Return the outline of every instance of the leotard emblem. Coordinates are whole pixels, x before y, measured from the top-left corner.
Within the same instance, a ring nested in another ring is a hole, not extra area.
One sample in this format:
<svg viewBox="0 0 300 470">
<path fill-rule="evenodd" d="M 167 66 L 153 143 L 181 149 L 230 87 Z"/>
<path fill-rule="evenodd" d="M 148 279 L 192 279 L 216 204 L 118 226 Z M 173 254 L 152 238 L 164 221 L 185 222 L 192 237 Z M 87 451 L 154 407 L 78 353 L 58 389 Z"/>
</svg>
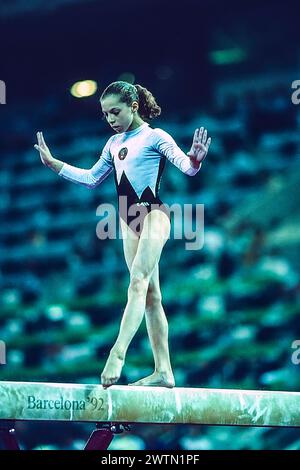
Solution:
<svg viewBox="0 0 300 470">
<path fill-rule="evenodd" d="M 121 149 L 120 150 L 118 154 L 118 156 L 120 160 L 124 160 L 127 155 L 128 151 L 129 150 L 125 147 Z"/>
</svg>

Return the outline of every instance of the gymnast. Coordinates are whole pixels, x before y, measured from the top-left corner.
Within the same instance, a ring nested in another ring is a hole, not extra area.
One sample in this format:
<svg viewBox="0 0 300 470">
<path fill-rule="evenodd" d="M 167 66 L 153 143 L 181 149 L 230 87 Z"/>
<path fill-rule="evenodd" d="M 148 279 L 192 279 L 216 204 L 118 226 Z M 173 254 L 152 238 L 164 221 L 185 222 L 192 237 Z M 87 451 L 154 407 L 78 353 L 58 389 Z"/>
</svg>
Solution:
<svg viewBox="0 0 300 470">
<path fill-rule="evenodd" d="M 170 235 L 170 215 L 166 205 L 159 199 L 159 189 L 166 158 L 186 175 L 193 176 L 197 174 L 207 154 L 211 141 L 203 127 L 197 128 L 194 133 L 191 149 L 185 154 L 168 133 L 159 128 L 152 128 L 148 122 L 161 114 L 161 110 L 151 92 L 141 85 L 135 85 L 122 81 L 117 81 L 110 84 L 102 93 L 100 103 L 103 116 L 115 132 L 107 141 L 97 162 L 89 169 L 78 168 L 53 157 L 44 139 L 42 132 L 37 132 L 37 144 L 33 146 L 39 153 L 43 164 L 67 180 L 92 188 L 98 186 L 110 173 L 114 173 L 118 199 L 119 216 L 125 260 L 130 273 L 127 302 L 121 322 L 117 339 L 112 347 L 101 375 L 101 384 L 106 388 L 116 383 L 120 377 L 127 350 L 145 315 L 147 329 L 154 357 L 154 372 L 149 376 L 141 379 L 131 385 L 159 386 L 171 388 L 176 386 L 170 360 L 168 341 L 168 324 L 162 303 L 162 298 L 159 279 L 159 262 L 163 248 Z M 128 204 L 120 204 L 121 198 L 126 198 Z"/>
</svg>

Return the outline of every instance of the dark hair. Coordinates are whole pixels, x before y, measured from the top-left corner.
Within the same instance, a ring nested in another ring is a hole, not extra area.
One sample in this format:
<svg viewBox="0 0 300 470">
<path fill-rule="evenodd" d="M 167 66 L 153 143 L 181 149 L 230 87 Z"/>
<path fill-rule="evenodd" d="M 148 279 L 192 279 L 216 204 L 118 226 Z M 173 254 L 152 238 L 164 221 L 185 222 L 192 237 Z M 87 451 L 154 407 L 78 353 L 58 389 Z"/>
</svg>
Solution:
<svg viewBox="0 0 300 470">
<path fill-rule="evenodd" d="M 142 86 L 138 84 L 134 85 L 124 81 L 117 81 L 110 84 L 103 92 L 100 98 L 100 101 L 106 97 L 110 95 L 119 95 L 120 101 L 125 103 L 129 106 L 135 101 L 139 102 L 139 107 L 138 112 L 142 119 L 146 120 L 150 120 L 160 115 L 161 113 L 161 109 L 156 102 L 155 98 L 149 90 Z"/>
</svg>

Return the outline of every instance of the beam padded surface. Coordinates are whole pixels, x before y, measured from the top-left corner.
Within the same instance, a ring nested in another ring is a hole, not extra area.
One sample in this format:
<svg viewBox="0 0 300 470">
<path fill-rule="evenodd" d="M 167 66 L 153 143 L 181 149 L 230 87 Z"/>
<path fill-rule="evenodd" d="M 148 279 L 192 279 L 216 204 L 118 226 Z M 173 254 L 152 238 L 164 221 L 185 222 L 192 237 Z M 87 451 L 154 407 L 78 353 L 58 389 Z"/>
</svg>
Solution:
<svg viewBox="0 0 300 470">
<path fill-rule="evenodd" d="M 198 388 L 177 388 L 171 389 L 155 387 L 122 386 L 116 385 L 104 390 L 101 385 L 48 383 L 8 382 L 2 381 L 0 385 L 0 419 L 78 421 L 109 422 L 178 423 L 224 425 L 265 426 L 300 426 L 300 392 L 241 390 Z"/>
</svg>

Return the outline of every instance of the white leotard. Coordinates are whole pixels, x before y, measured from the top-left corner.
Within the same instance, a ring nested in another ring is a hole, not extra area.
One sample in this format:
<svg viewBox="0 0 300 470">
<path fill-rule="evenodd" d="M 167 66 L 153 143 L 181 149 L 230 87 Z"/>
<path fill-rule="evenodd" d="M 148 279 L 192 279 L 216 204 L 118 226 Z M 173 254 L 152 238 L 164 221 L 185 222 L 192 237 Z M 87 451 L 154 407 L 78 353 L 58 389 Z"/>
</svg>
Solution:
<svg viewBox="0 0 300 470">
<path fill-rule="evenodd" d="M 200 170 L 201 164 L 198 169 L 193 168 L 189 158 L 178 146 L 172 137 L 166 132 L 158 128 L 152 129 L 147 122 L 133 130 L 113 135 L 107 142 L 99 159 L 91 169 L 81 169 L 65 163 L 59 173 L 62 177 L 78 184 L 93 188 L 99 185 L 114 170 L 115 180 L 118 196 L 126 196 L 128 200 L 128 207 L 133 204 L 144 205 L 150 212 L 152 204 L 162 204 L 159 198 L 159 186 L 166 158 L 184 173 L 190 176 L 194 175 Z M 119 213 L 123 219 L 129 214 Z"/>
</svg>

